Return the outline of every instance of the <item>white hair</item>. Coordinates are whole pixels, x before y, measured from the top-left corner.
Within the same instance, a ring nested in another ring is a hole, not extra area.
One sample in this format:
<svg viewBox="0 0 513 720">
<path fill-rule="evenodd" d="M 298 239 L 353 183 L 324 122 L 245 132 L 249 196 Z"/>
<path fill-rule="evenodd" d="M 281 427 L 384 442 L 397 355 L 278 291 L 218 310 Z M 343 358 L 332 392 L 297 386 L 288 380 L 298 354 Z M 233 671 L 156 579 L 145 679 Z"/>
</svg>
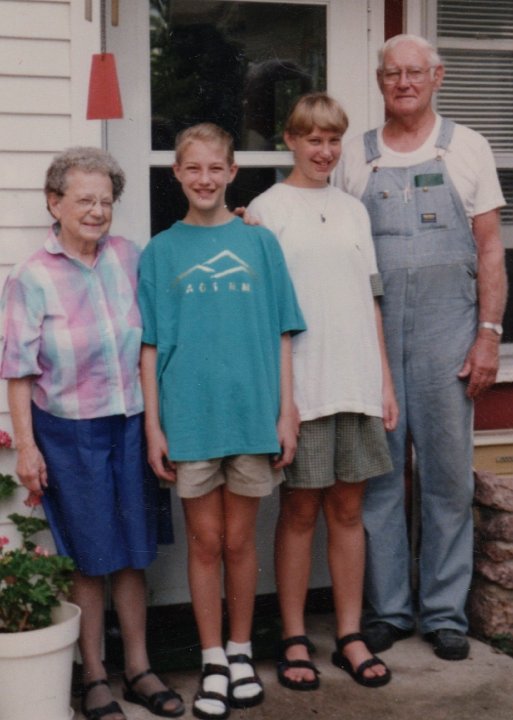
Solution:
<svg viewBox="0 0 513 720">
<path fill-rule="evenodd" d="M 386 53 L 390 51 L 403 42 L 409 42 L 413 43 L 426 52 L 428 57 L 428 64 L 432 67 L 440 65 L 443 65 L 443 61 L 433 45 L 424 38 L 413 34 L 398 34 L 388 39 L 378 51 L 378 71 L 382 71 L 384 67 L 384 60 Z"/>
</svg>

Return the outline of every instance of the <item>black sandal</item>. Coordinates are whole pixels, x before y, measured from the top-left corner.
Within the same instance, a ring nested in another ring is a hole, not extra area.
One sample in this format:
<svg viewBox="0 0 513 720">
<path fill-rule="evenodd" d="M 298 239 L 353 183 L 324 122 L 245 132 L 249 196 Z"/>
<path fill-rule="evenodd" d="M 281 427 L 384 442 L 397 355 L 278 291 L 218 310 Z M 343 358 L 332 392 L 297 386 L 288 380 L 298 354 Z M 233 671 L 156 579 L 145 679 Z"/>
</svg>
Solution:
<svg viewBox="0 0 513 720">
<path fill-rule="evenodd" d="M 360 685 L 371 688 L 385 686 L 391 679 L 391 673 L 387 666 L 378 656 L 374 655 L 369 659 L 362 662 L 355 670 L 349 660 L 343 653 L 343 648 L 350 643 L 357 641 L 361 641 L 365 643 L 364 636 L 360 633 L 352 633 L 336 640 L 337 650 L 332 653 L 332 663 L 337 667 L 344 670 Z M 382 665 L 386 670 L 385 674 L 381 676 L 367 677 L 363 674 L 365 670 L 376 665 Z"/>
<path fill-rule="evenodd" d="M 313 644 L 305 635 L 300 636 L 292 636 L 281 641 L 279 647 L 279 660 L 277 666 L 277 672 L 278 680 L 282 686 L 293 690 L 304 691 L 312 691 L 318 689 L 320 684 L 319 679 L 320 672 L 311 660 L 290 660 L 286 657 L 285 653 L 287 649 L 295 645 L 304 645 L 310 654 L 316 650 Z M 315 675 L 314 680 L 309 680 L 293 681 L 284 674 L 289 668 L 305 668 L 311 670 Z"/>
<path fill-rule="evenodd" d="M 133 686 L 142 678 L 154 673 L 150 668 L 138 674 L 130 680 L 124 674 L 123 678 L 125 686 L 123 693 L 124 700 L 143 706 L 153 714 L 163 717 L 178 717 L 184 714 L 185 708 L 181 696 L 171 689 L 158 691 L 148 696 L 136 691 Z M 164 704 L 170 700 L 178 700 L 179 703 L 175 709 L 171 710 L 164 709 Z"/>
<path fill-rule="evenodd" d="M 230 707 L 228 697 L 219 692 L 211 691 L 207 691 L 203 689 L 203 682 L 205 678 L 211 675 L 221 675 L 230 678 L 229 668 L 225 665 L 221 665 L 208 663 L 204 666 L 200 680 L 200 686 L 194 698 L 192 710 L 194 716 L 203 720 L 224 720 L 230 715 Z M 220 713 L 211 713 L 202 710 L 196 707 L 195 703 L 201 699 L 212 700 L 216 700 L 220 702 L 224 705 L 224 711 Z"/>
<path fill-rule="evenodd" d="M 230 707 L 237 709 L 243 709 L 255 706 L 263 702 L 264 696 L 264 691 L 262 681 L 256 673 L 253 660 L 247 654 L 237 654 L 227 656 L 228 664 L 247 664 L 251 666 L 253 670 L 253 675 L 241 678 L 238 680 L 229 683 L 229 693 L 228 695 Z M 235 688 L 249 684 L 257 684 L 260 688 L 259 692 L 252 696 L 244 698 L 235 696 L 233 692 Z"/>
<path fill-rule="evenodd" d="M 108 681 L 105 679 L 98 679 L 83 686 L 81 701 L 81 713 L 89 720 L 99 720 L 105 716 L 111 714 L 119 714 L 126 718 L 121 707 L 117 701 L 113 700 L 106 705 L 93 708 L 86 708 L 86 698 L 89 691 L 98 686 L 103 685 L 110 687 Z"/>
</svg>

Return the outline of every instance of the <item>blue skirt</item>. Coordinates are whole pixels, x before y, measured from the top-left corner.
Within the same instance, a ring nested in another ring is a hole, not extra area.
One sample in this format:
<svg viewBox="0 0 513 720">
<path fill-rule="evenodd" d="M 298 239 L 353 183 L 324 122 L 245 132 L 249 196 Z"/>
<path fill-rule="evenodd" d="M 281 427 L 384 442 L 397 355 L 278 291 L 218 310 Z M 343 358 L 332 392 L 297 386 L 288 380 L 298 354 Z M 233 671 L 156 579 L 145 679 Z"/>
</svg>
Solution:
<svg viewBox="0 0 513 720">
<path fill-rule="evenodd" d="M 158 484 L 145 459 L 143 414 L 127 417 L 120 415 L 94 419 L 70 420 L 50 415 L 32 404 L 34 434 L 38 446 L 44 457 L 48 472 L 48 486 L 43 497 L 44 510 L 59 554 L 71 557 L 82 574 L 89 576 L 105 575 L 124 568 L 143 569 L 155 559 L 157 550 Z"/>
</svg>

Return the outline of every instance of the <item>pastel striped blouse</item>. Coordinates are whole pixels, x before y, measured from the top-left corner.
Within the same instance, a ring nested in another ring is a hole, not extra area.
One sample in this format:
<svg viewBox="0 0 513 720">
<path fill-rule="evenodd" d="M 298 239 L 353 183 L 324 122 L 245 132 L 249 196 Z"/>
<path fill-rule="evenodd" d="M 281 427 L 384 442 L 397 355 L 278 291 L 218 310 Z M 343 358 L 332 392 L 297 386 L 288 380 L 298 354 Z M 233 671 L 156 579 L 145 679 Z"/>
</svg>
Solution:
<svg viewBox="0 0 513 720">
<path fill-rule="evenodd" d="M 120 414 L 128 416 L 141 412 L 143 407 L 139 370 L 141 334 L 141 319 L 135 298 L 139 250 L 135 244 L 121 237 L 107 236 L 100 241 L 94 266 L 90 267 L 66 254 L 51 227 L 43 248 L 13 270 L 5 283 L 1 304 L 3 330 L 0 349 L 0 376 L 5 379 L 33 376 L 33 401 L 43 410 L 60 417 L 79 419 L 102 417 Z"/>
</svg>

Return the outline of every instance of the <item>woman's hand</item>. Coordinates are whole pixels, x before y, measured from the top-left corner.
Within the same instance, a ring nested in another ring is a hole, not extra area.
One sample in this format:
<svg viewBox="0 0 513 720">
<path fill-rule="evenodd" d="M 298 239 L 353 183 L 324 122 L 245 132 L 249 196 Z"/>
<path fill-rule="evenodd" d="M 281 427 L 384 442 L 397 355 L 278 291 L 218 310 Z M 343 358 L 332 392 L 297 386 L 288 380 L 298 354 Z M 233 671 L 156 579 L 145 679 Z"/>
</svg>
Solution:
<svg viewBox="0 0 513 720">
<path fill-rule="evenodd" d="M 17 448 L 18 452 L 16 472 L 21 482 L 29 491 L 35 495 L 41 496 L 47 486 L 47 471 L 46 464 L 42 455 L 35 443 Z"/>
</svg>

